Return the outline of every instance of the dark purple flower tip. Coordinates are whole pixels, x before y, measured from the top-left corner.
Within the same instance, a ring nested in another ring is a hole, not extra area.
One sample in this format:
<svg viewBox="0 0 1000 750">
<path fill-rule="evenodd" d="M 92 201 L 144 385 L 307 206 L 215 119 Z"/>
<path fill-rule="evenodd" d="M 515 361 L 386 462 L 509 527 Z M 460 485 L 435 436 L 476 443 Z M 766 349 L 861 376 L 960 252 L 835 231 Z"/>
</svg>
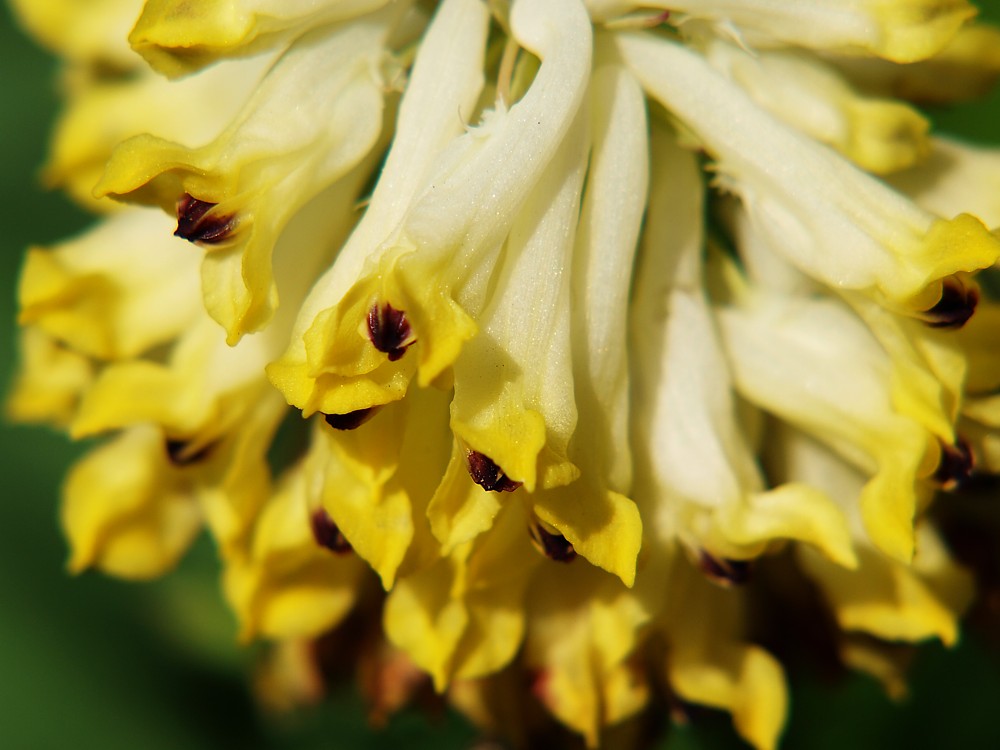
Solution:
<svg viewBox="0 0 1000 750">
<path fill-rule="evenodd" d="M 975 462 L 972 452 L 967 442 L 959 436 L 953 446 L 941 443 L 941 454 L 937 468 L 932 478 L 944 491 L 951 491 L 959 488 L 968 481 L 972 474 Z"/>
<path fill-rule="evenodd" d="M 698 560 L 698 567 L 710 580 L 724 587 L 747 584 L 750 580 L 751 568 L 751 561 L 715 557 L 706 551 L 701 550 Z"/>
<path fill-rule="evenodd" d="M 967 282 L 956 276 L 952 276 L 944 279 L 942 283 L 942 295 L 939 301 L 930 309 L 919 315 L 930 328 L 959 329 L 972 317 L 979 302 L 979 290 L 973 282 Z"/>
<path fill-rule="evenodd" d="M 165 451 L 170 462 L 175 466 L 179 467 L 190 466 L 203 460 L 209 455 L 214 445 L 210 443 L 193 449 L 191 441 L 173 439 L 167 438 L 164 442 Z"/>
<path fill-rule="evenodd" d="M 195 243 L 210 244 L 218 244 L 229 238 L 236 226 L 236 215 L 220 215 L 210 211 L 219 204 L 199 200 L 185 193 L 177 203 L 177 213 L 178 223 L 174 235 Z"/>
<path fill-rule="evenodd" d="M 407 348 L 415 342 L 411 327 L 403 311 L 397 310 L 387 303 L 381 305 L 377 303 L 370 310 L 367 317 L 369 337 L 372 343 L 378 351 L 385 353 L 390 361 L 395 361 L 401 358 L 406 352 Z"/>
<path fill-rule="evenodd" d="M 339 430 L 354 430 L 373 418 L 378 411 L 380 407 L 375 406 L 341 414 L 324 414 L 325 421 L 333 428 Z"/>
<path fill-rule="evenodd" d="M 536 549 L 549 559 L 554 561 L 567 563 L 576 558 L 577 554 L 572 544 L 563 536 L 559 534 L 548 532 L 539 522 L 535 521 L 528 527 L 531 539 Z"/>
<path fill-rule="evenodd" d="M 483 454 L 470 449 L 466 454 L 467 465 L 471 477 L 475 483 L 481 486 L 484 490 L 498 492 L 512 492 L 519 488 L 522 483 L 509 479 L 500 468 L 488 457 Z"/>
<path fill-rule="evenodd" d="M 338 527 L 325 510 L 321 507 L 315 510 L 310 517 L 310 523 L 313 536 L 317 544 L 337 554 L 346 554 L 352 551 L 352 547 Z"/>
</svg>

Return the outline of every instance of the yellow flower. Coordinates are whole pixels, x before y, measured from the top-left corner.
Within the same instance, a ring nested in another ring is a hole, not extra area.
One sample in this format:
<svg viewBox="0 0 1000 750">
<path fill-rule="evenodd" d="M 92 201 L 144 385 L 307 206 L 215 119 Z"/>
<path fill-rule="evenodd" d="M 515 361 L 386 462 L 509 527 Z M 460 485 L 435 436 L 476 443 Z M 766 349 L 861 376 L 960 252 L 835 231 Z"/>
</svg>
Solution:
<svg viewBox="0 0 1000 750">
<path fill-rule="evenodd" d="M 15 419 L 54 422 L 75 438 L 108 436 L 69 472 L 62 515 L 73 572 L 93 567 L 124 578 L 150 578 L 172 569 L 202 527 L 215 539 L 240 637 L 275 642 L 259 684 L 269 706 L 316 697 L 319 665 L 308 645 L 351 617 L 369 629 L 360 663 L 399 677 L 396 692 L 374 695 L 377 713 L 400 707 L 422 677 L 483 726 L 525 741 L 533 729 L 497 718 L 529 701 L 594 746 L 623 742 L 628 722 L 657 706 L 663 683 L 682 700 L 729 711 L 737 732 L 758 749 L 777 746 L 790 703 L 781 662 L 756 642 L 747 614 L 771 579 L 812 580 L 840 628 L 839 658 L 901 693 L 904 674 L 878 644 L 935 638 L 952 645 L 973 586 L 927 513 L 937 491 L 958 489 L 976 468 L 1000 472 L 1000 306 L 975 279 L 998 262 L 1000 152 L 931 134 L 919 101 L 954 101 L 984 90 L 1000 70 L 996 29 L 971 23 L 975 8 L 963 0 L 806 0 L 787 4 L 749 0 L 440 0 L 103 0 L 86 11 L 73 2 L 13 0 L 26 27 L 65 60 L 67 97 L 44 176 L 103 218 L 82 236 L 28 252 L 19 288 L 24 361 L 7 409 Z M 275 460 L 271 443 L 287 415 L 303 443 L 287 461 Z"/>
</svg>

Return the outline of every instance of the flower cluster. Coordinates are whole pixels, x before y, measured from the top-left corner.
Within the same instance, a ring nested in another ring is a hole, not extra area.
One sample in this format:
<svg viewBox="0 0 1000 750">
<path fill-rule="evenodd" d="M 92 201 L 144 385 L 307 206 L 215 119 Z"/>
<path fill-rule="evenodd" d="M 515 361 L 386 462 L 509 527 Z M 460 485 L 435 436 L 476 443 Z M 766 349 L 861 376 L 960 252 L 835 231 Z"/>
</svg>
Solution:
<svg viewBox="0 0 1000 750">
<path fill-rule="evenodd" d="M 293 661 L 355 610 L 380 619 L 377 660 L 400 676 L 387 703 L 403 702 L 422 676 L 488 729 L 503 729 L 509 702 L 537 701 L 590 745 L 667 691 L 679 700 L 731 711 L 736 730 L 758 749 L 776 745 L 787 711 L 781 663 L 756 641 L 746 612 L 771 570 L 812 582 L 838 625 L 840 659 L 897 687 L 903 677 L 885 641 L 954 640 L 973 587 L 925 513 L 935 493 L 1000 467 L 1000 305 L 981 293 L 974 274 L 998 262 L 1000 154 L 933 136 L 912 102 L 951 102 L 983 92 L 1000 72 L 1000 31 L 976 22 L 965 0 L 643 0 L 99 0 L 13 0 L 25 27 L 64 59 L 66 100 L 44 176 L 102 217 L 90 231 L 54 247 L 30 249 L 20 283 L 23 367 L 8 408 L 16 418 L 62 425 L 73 438 L 108 436 L 71 470 L 61 516 L 71 549 L 70 568 L 143 579 L 168 572 L 206 526 L 218 546 L 225 592 L 245 637 L 278 641 L 266 689 L 280 701 L 305 689 Z M 291 461 L 275 461 L 271 445 L 281 424 L 302 448 Z"/>
</svg>

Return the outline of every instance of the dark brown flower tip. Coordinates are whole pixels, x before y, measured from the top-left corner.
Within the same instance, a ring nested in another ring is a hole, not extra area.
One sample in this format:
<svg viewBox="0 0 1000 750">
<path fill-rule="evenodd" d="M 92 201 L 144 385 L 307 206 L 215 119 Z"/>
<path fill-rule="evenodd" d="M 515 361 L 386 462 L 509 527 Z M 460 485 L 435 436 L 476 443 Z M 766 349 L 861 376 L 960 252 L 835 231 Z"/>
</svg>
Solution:
<svg viewBox="0 0 1000 750">
<path fill-rule="evenodd" d="M 749 561 L 715 557 L 703 549 L 699 555 L 698 565 L 701 571 L 712 581 L 724 587 L 747 584 L 750 580 L 751 566 Z"/>
<path fill-rule="evenodd" d="M 174 235 L 187 240 L 193 243 L 216 244 L 223 242 L 231 235 L 236 225 L 236 215 L 219 215 L 209 213 L 218 204 L 199 200 L 185 193 L 177 203 L 177 213 L 178 223 Z"/>
<path fill-rule="evenodd" d="M 210 452 L 213 446 L 212 444 L 204 445 L 200 447 L 193 447 L 190 441 L 171 439 L 167 438 L 164 442 L 165 451 L 169 460 L 174 466 L 181 467 L 188 466 L 199 462 L 205 459 Z"/>
<path fill-rule="evenodd" d="M 339 430 L 354 430 L 369 421 L 378 411 L 380 407 L 370 407 L 342 414 L 324 414 L 324 419 L 333 428 Z"/>
<path fill-rule="evenodd" d="M 522 483 L 509 479 L 500 468 L 488 457 L 483 454 L 473 450 L 468 450 L 466 454 L 467 464 L 470 475 L 474 482 L 481 486 L 484 490 L 498 492 L 512 492 L 519 488 Z"/>
<path fill-rule="evenodd" d="M 415 342 L 410 325 L 403 311 L 397 310 L 387 303 L 381 305 L 377 303 L 369 311 L 367 320 L 370 340 L 377 350 L 387 354 L 389 361 L 396 361 L 404 355 L 408 347 Z"/>
<path fill-rule="evenodd" d="M 921 317 L 930 328 L 959 329 L 972 317 L 979 301 L 979 291 L 974 282 L 963 280 L 955 276 L 944 278 L 942 285 L 942 296 L 936 305 L 921 314 Z"/>
<path fill-rule="evenodd" d="M 322 506 L 310 515 L 310 523 L 313 536 L 317 544 L 337 554 L 346 554 L 352 551 L 352 547 L 338 527 Z"/>
<path fill-rule="evenodd" d="M 971 476 L 974 468 L 974 458 L 968 443 L 960 436 L 952 446 L 941 443 L 941 455 L 938 466 L 932 478 L 944 491 L 952 491 L 959 488 L 967 482 Z"/>
<path fill-rule="evenodd" d="M 567 563 L 576 558 L 577 554 L 572 544 L 562 535 L 549 532 L 537 521 L 530 524 L 529 529 L 531 539 L 536 549 L 550 560 Z"/>
</svg>

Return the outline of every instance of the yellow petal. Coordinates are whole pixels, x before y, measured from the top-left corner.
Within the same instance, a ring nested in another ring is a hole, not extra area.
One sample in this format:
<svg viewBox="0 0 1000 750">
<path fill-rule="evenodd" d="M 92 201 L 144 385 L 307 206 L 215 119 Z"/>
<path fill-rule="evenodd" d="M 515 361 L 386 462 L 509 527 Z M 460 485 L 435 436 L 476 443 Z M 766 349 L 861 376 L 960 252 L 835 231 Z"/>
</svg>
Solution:
<svg viewBox="0 0 1000 750">
<path fill-rule="evenodd" d="M 36 38 L 52 50 L 69 59 L 98 65 L 102 63 L 126 70 L 137 67 L 138 61 L 124 41 L 141 8 L 141 0 L 92 0 L 86 3 L 80 3 L 73 0 L 15 0 L 12 4 L 19 20 Z"/>
<path fill-rule="evenodd" d="M 791 45 L 816 49 L 874 54 L 899 62 L 911 62 L 932 56 L 948 43 L 962 24 L 977 12 L 966 0 L 858 0 L 847 5 L 837 0 L 797 0 L 793 3 L 772 3 L 767 0 L 748 0 L 738 3 L 716 0 L 646 0 L 642 5 L 683 12 L 682 18 L 691 17 L 716 23 L 723 33 L 731 34 L 730 27 L 751 46 L 769 47 Z"/>
<path fill-rule="evenodd" d="M 353 548 L 379 575 L 386 590 L 391 590 L 401 565 L 404 573 L 423 567 L 437 556 L 437 548 L 430 536 L 425 513 L 437 480 L 444 468 L 451 439 L 446 424 L 446 395 L 433 391 L 421 391 L 402 403 L 388 406 L 359 428 L 340 432 L 322 424 L 314 435 L 314 445 L 322 446 L 316 459 L 323 477 L 322 503 Z"/>
<path fill-rule="evenodd" d="M 277 303 L 271 268 L 273 248 L 284 226 L 303 205 L 362 161 L 377 141 L 382 126 L 383 88 L 378 64 L 395 16 L 386 13 L 345 29 L 315 32 L 296 41 L 262 80 L 240 114 L 216 140 L 196 150 L 150 135 L 136 136 L 117 147 L 94 194 L 158 206 L 178 216 L 178 233 L 209 251 L 203 267 L 206 306 L 213 317 L 227 329 L 230 343 L 268 323 Z"/>
<path fill-rule="evenodd" d="M 698 53 L 670 41 L 648 35 L 621 34 L 616 37 L 620 51 L 648 92 L 682 120 L 717 159 L 717 168 L 726 187 L 741 197 L 756 226 L 773 248 L 801 270 L 833 288 L 862 290 L 886 306 L 915 315 L 931 308 L 942 298 L 941 279 L 959 272 L 968 272 L 992 265 L 1000 255 L 1000 244 L 977 219 L 964 213 L 951 220 L 938 219 L 831 151 L 763 111 L 735 84 L 720 76 Z M 773 164 L 784 164 L 781 179 L 774 179 Z"/>
<path fill-rule="evenodd" d="M 240 620 L 242 640 L 258 636 L 273 638 L 315 637 L 336 625 L 352 608 L 363 584 L 366 566 L 353 554 L 337 554 L 319 545 L 310 530 L 309 477 L 301 464 L 291 470 L 259 516 L 251 548 L 245 558 L 232 560 L 226 569 L 224 581 L 227 595 Z"/>
<path fill-rule="evenodd" d="M 640 711 L 649 697 L 649 687 L 643 674 L 631 658 L 647 615 L 637 598 L 613 576 L 578 561 L 568 566 L 557 563 L 545 563 L 532 583 L 528 605 L 530 616 L 525 652 L 526 664 L 539 672 L 533 689 L 545 706 L 561 721 L 584 737 L 588 747 L 596 747 L 602 730 Z"/>
<path fill-rule="evenodd" d="M 206 0 L 193 4 L 184 0 L 146 0 L 140 17 L 128 37 L 131 47 L 141 54 L 155 69 L 172 77 L 184 75 L 225 57 L 246 56 L 270 47 L 282 45 L 312 28 L 369 13 L 387 4 L 387 0 L 336 0 L 318 5 L 310 0 L 235 0 Z"/>
<path fill-rule="evenodd" d="M 5 414 L 11 421 L 52 423 L 64 427 L 73 419 L 82 393 L 88 388 L 94 377 L 94 367 L 89 359 L 59 344 L 38 328 L 30 327 L 23 331 L 20 340 L 19 367 L 10 393 L 5 404 Z"/>
<path fill-rule="evenodd" d="M 941 542 L 928 523 L 918 526 L 917 551 L 912 568 L 890 559 L 869 548 L 858 548 L 859 566 L 855 573 L 836 568 L 806 549 L 799 550 L 799 560 L 807 572 L 820 586 L 829 601 L 840 626 L 846 630 L 862 631 L 889 640 L 917 641 L 936 636 L 946 645 L 953 645 L 958 637 L 958 617 L 972 599 L 972 583 L 969 574 L 951 561 Z"/>
<path fill-rule="evenodd" d="M 788 699 L 782 669 L 776 660 L 762 648 L 746 643 L 741 636 L 743 626 L 742 598 L 737 592 L 724 590 L 709 583 L 702 574 L 683 561 L 674 566 L 668 586 L 670 604 L 661 617 L 671 645 L 666 671 L 671 685 L 683 699 L 729 711 L 739 734 L 759 750 L 774 749 L 786 718 Z"/>
<path fill-rule="evenodd" d="M 399 580 L 387 599 L 384 614 L 384 627 L 389 640 L 408 653 L 419 666 L 429 672 L 438 691 L 443 691 L 452 678 L 471 678 L 497 671 L 512 659 L 520 645 L 524 627 L 524 592 L 531 572 L 542 559 L 531 548 L 523 509 L 514 501 L 500 513 L 491 532 L 456 548 L 451 555 L 412 575 Z"/>
<path fill-rule="evenodd" d="M 860 94 L 830 64 L 802 52 L 788 51 L 748 51 L 724 40 L 716 40 L 709 45 L 706 55 L 715 67 L 740 84 L 763 108 L 816 139 L 835 148 L 864 169 L 877 174 L 884 174 L 907 168 L 921 161 L 931 150 L 928 136 L 929 122 L 913 108 L 892 99 L 881 99 Z"/>
<path fill-rule="evenodd" d="M 20 324 L 33 324 L 81 352 L 102 359 L 123 359 L 135 356 L 178 335 L 193 323 L 200 309 L 197 285 L 197 257 L 186 244 L 169 235 L 169 222 L 155 211 L 131 210 L 109 218 L 77 238 L 47 250 L 35 248 L 29 251 L 19 284 Z"/>
<path fill-rule="evenodd" d="M 61 515 L 63 527 L 71 547 L 69 569 L 77 573 L 91 566 L 123 578 L 146 579 L 161 575 L 174 567 L 202 527 L 201 513 L 182 477 L 169 465 L 162 438 L 157 430 L 150 428 L 135 428 L 90 452 L 71 471 L 67 479 Z"/>
</svg>

